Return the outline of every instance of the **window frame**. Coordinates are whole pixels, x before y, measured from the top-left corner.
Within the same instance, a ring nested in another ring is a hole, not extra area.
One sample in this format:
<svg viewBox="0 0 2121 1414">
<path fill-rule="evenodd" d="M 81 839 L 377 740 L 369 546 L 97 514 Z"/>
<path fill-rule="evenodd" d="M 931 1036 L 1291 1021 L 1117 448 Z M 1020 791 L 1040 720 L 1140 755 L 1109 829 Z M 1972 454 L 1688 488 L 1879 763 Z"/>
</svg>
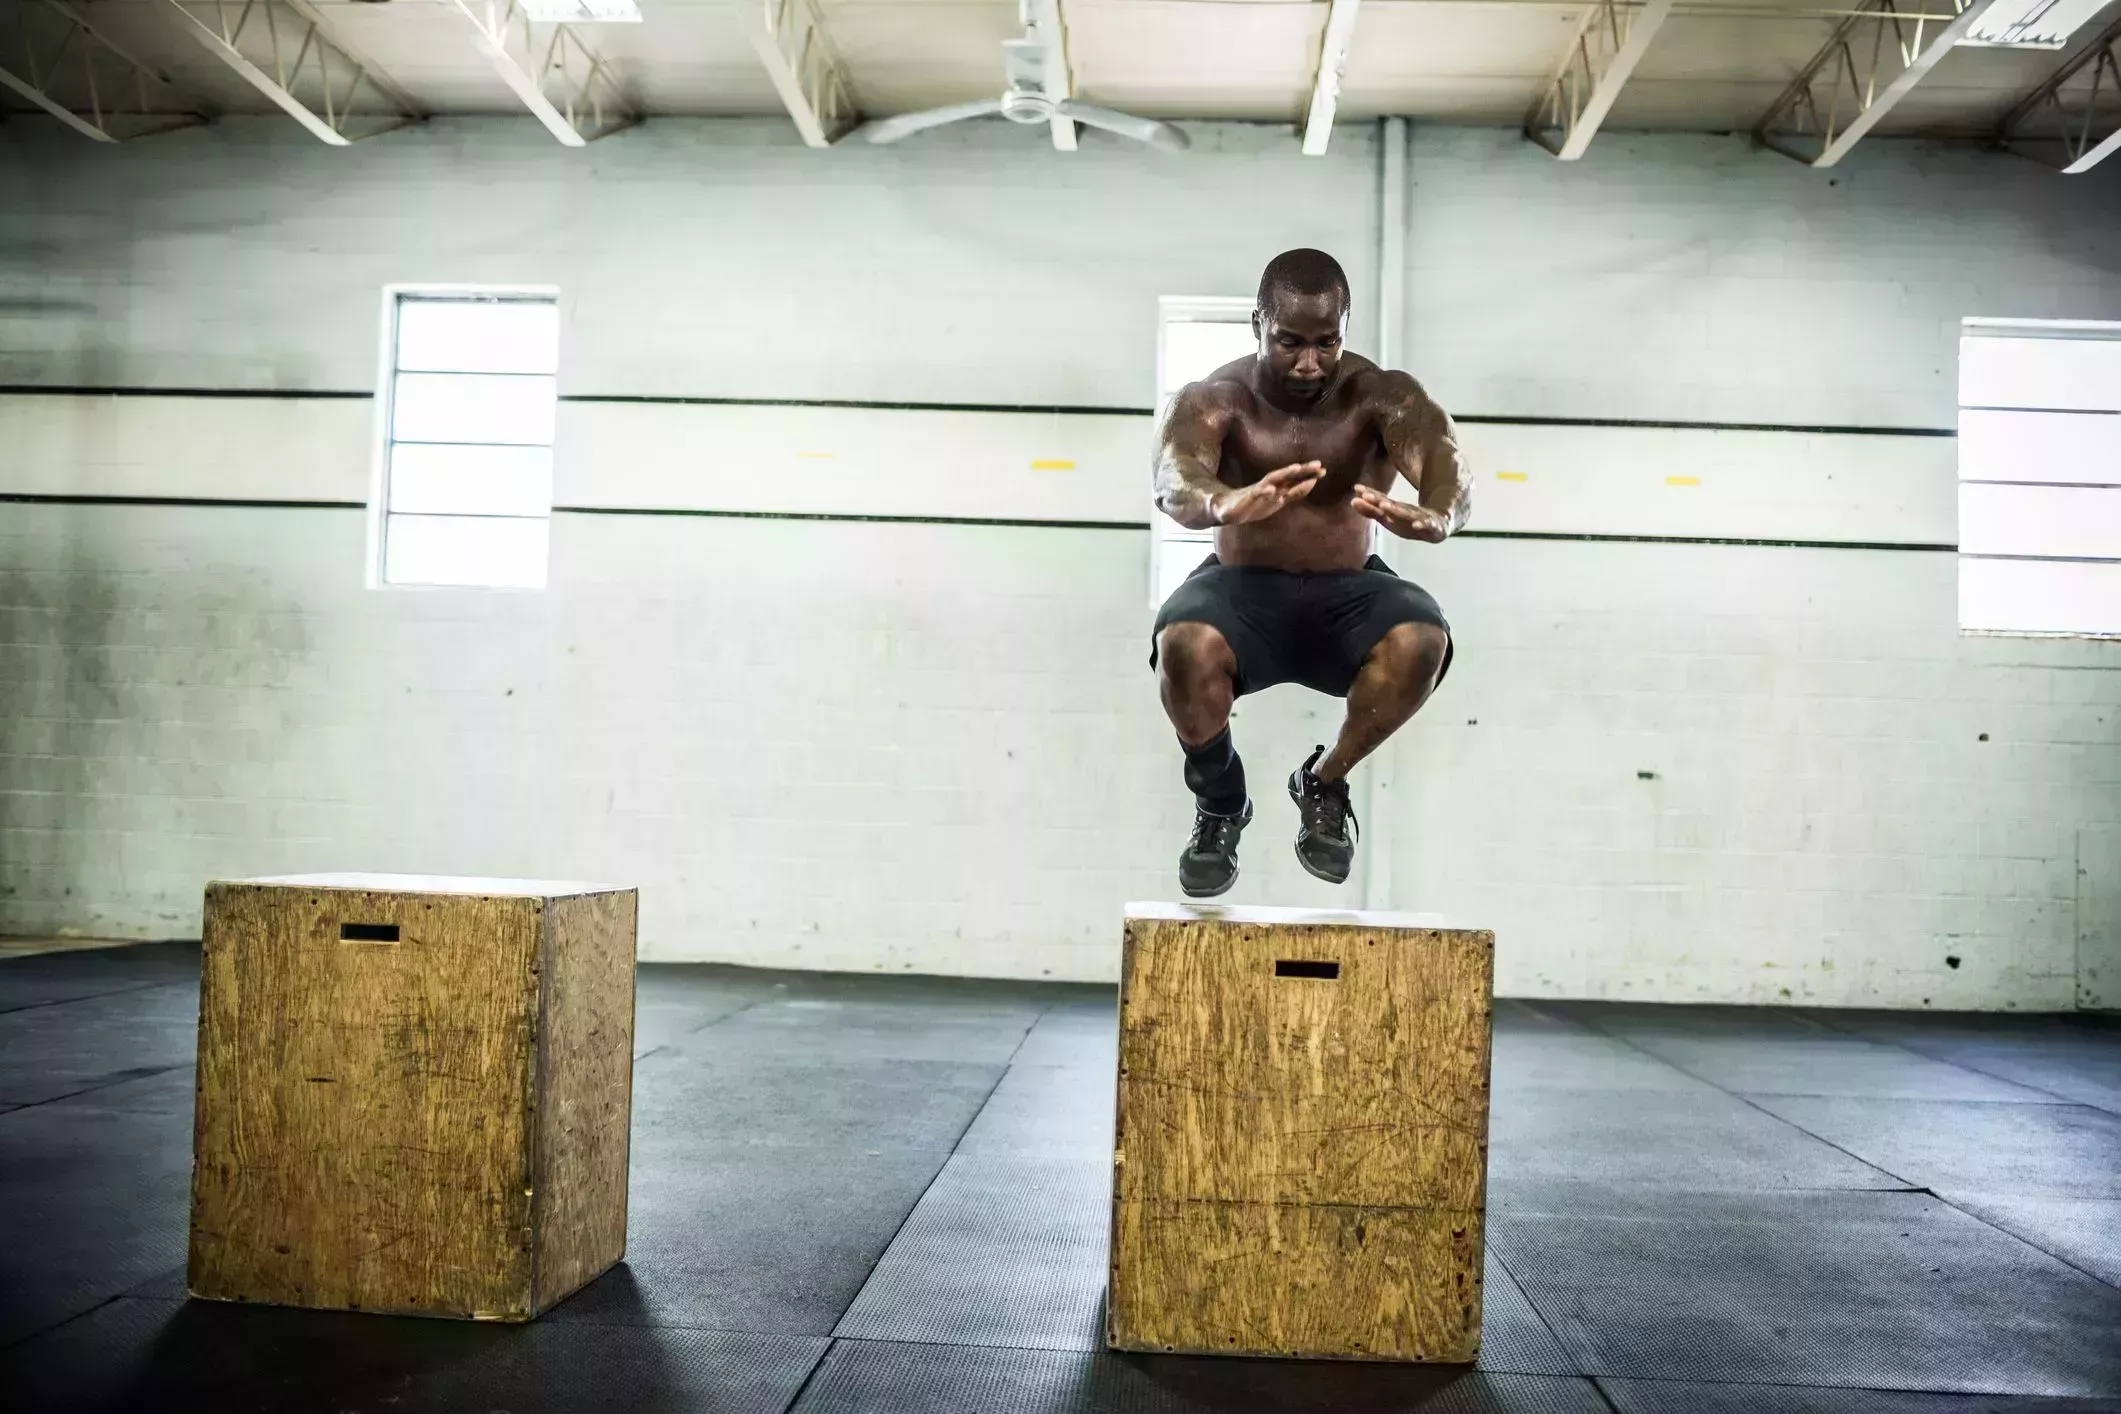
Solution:
<svg viewBox="0 0 2121 1414">
<path fill-rule="evenodd" d="M 549 541 L 546 577 L 537 585 L 475 583 L 445 584 L 391 580 L 386 573 L 390 511 L 390 479 L 399 357 L 400 313 L 406 301 L 427 299 L 552 304 L 564 327 L 560 288 L 556 285 L 412 282 L 385 284 L 381 291 L 381 309 L 370 481 L 364 543 L 364 584 L 368 589 L 416 592 L 457 590 L 496 593 L 535 593 L 549 587 Z M 556 350 L 554 376 L 557 385 L 560 359 Z M 549 526 L 552 510 L 548 508 L 544 518 Z M 556 430 L 552 447 L 556 454 L 558 437 Z"/>
<path fill-rule="evenodd" d="M 1967 317 L 1960 322 L 1955 396 L 1958 435 L 1954 455 L 1954 490 L 1961 521 L 1955 558 L 1955 625 L 1962 636 L 2121 641 L 2121 621 L 2110 627 L 2000 627 L 1969 623 L 1969 597 L 1978 587 L 1991 611 L 2008 600 L 2005 566 L 2041 563 L 2109 566 L 2111 575 L 2121 576 L 2121 544 L 2092 546 L 2098 553 L 2083 553 L 2087 546 L 2060 540 L 2045 549 L 2033 544 L 2013 549 L 1966 549 L 1970 537 L 1963 521 L 1969 503 L 2016 489 L 2058 500 L 2054 493 L 2109 496 L 2121 508 L 2121 483 L 2060 474 L 2052 481 L 2005 475 L 1969 475 L 1968 448 L 1979 445 L 1984 456 L 1993 451 L 1995 433 L 1984 430 L 1978 439 L 1968 436 L 1970 417 L 1982 421 L 1997 418 L 2106 418 L 2121 439 L 2121 385 L 2107 398 L 2103 383 L 2096 386 L 2111 407 L 2083 407 L 2071 400 L 2078 395 L 2066 389 L 2055 396 L 2054 405 L 2031 405 L 2025 400 L 1997 403 L 1993 389 L 1969 399 L 1966 383 L 1969 345 L 1983 339 L 2112 345 L 2121 352 L 2121 322 Z M 1971 470 L 1991 473 L 1995 468 L 1982 465 Z M 1982 566 L 1970 580 L 1969 564 Z"/>
<path fill-rule="evenodd" d="M 1256 306 L 1256 296 L 1161 296 L 1158 301 L 1155 422 L 1160 425 L 1173 393 L 1167 393 L 1169 329 L 1175 324 L 1204 323 L 1249 325 Z M 1179 526 L 1152 503 L 1149 508 L 1152 534 L 1148 585 L 1152 613 L 1161 608 L 1163 572 L 1169 546 L 1204 545 L 1212 548 L 1213 531 L 1192 531 Z"/>
</svg>

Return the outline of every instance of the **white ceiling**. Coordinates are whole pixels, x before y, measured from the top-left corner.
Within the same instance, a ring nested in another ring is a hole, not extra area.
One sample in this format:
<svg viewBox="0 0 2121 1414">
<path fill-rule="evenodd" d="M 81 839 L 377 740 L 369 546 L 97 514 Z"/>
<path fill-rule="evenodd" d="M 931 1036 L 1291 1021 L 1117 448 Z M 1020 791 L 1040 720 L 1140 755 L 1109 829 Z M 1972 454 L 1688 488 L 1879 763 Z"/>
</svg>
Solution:
<svg viewBox="0 0 2121 1414">
<path fill-rule="evenodd" d="M 1297 121 L 1316 75 L 1328 0 L 1060 0 L 1077 92 L 1092 101 L 1156 117 Z M 1584 11 L 1580 0 L 1367 0 L 1358 17 L 1338 111 L 1349 120 L 1384 114 L 1476 123 L 1517 123 L 1554 68 Z M 1605 124 L 1606 129 L 1747 130 L 1821 45 L 1852 0 L 1680 0 Z M 1017 0 L 818 0 L 829 36 L 847 68 L 864 114 L 880 116 L 999 94 L 1002 84 L 1000 40 L 1019 34 Z M 745 34 L 760 0 L 639 0 L 644 23 L 580 28 L 612 64 L 625 93 L 648 116 L 778 114 L 784 111 Z M 522 108 L 472 41 L 469 23 L 442 0 L 313 0 L 337 38 L 375 63 L 430 113 L 516 113 Z M 2061 61 L 2055 53 L 1958 48 L 1879 126 L 1886 133 L 1982 134 Z M 186 35 L 161 0 L 72 0 L 99 28 L 169 74 L 183 94 L 220 112 L 272 111 L 269 102 Z M 2118 0 L 2094 24 L 2121 11 Z"/>
</svg>

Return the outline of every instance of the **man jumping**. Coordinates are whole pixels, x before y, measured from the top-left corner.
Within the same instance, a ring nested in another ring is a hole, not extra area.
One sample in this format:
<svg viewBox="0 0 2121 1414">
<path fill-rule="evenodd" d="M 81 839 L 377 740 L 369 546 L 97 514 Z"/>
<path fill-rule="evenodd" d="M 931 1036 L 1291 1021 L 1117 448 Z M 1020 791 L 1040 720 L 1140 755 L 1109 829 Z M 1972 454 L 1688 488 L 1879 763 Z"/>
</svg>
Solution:
<svg viewBox="0 0 2121 1414">
<path fill-rule="evenodd" d="M 1184 527 L 1215 530 L 1215 550 L 1174 592 L 1156 617 L 1151 655 L 1165 708 L 1185 750 L 1185 780 L 1197 798 L 1196 826 L 1180 861 L 1180 886 L 1192 898 L 1221 895 L 1237 878 L 1237 844 L 1253 810 L 1227 724 L 1236 697 L 1289 681 L 1347 700 L 1347 716 L 1332 750 L 1319 746 L 1288 781 L 1301 818 L 1295 852 L 1307 872 L 1337 884 L 1349 875 L 1357 832 L 1347 774 L 1421 707 L 1447 672 L 1452 654 L 1451 632 L 1435 599 L 1370 553 L 1372 522 L 1408 539 L 1439 543 L 1465 523 L 1471 482 L 1453 422 L 1412 377 L 1342 351 L 1351 293 L 1339 264 L 1324 252 L 1300 248 L 1275 257 L 1262 275 L 1251 323 L 1259 349 L 1179 391 L 1161 421 L 1154 470 L 1156 505 Z M 1413 504 L 1389 496 L 1401 475 L 1418 491 Z"/>
</svg>

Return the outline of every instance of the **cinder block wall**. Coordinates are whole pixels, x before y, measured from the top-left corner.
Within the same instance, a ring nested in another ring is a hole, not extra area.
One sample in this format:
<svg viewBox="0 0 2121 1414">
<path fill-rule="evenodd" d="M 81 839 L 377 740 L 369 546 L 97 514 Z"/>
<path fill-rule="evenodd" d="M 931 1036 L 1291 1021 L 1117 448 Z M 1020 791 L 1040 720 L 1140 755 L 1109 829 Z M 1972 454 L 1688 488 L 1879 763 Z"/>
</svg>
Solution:
<svg viewBox="0 0 2121 1414">
<path fill-rule="evenodd" d="M 1268 254 L 1299 242 L 1334 249 L 1359 287 L 1355 347 L 1368 347 L 1376 276 L 1377 144 L 1351 127 L 1317 160 L 1274 129 L 1206 126 L 1184 160 L 1102 143 L 1068 158 L 996 124 L 886 150 L 804 151 L 777 123 L 659 122 L 577 153 L 512 120 L 449 122 L 328 153 L 282 124 L 238 120 L 105 153 L 25 122 L 0 131 L 0 248 L 0 493 L 0 590 L 0 931 L 191 932 L 207 876 L 324 867 L 613 876 L 641 884 L 648 957 L 1096 979 L 1114 975 L 1118 903 L 1166 893 L 1189 807 L 1146 669 L 1145 455 L 1157 295 L 1246 293 Z M 1986 1007 L 2067 1007 L 2116 910 L 2095 855 L 2121 819 L 2121 647 L 1959 638 L 1953 625 L 1951 454 L 1950 428 L 1960 315 L 2121 317 L 2121 193 L 1985 154 L 1877 142 L 1831 179 L 1721 139 L 1608 134 L 1573 168 L 1496 131 L 1415 129 L 1408 241 L 1408 362 L 1468 424 L 1482 472 L 1475 524 L 1517 534 L 1394 551 L 1452 612 L 1463 646 L 1449 687 L 1383 763 L 1364 876 L 1336 893 L 1294 867 L 1281 777 L 1335 722 L 1335 706 L 1287 689 L 1245 703 L 1239 730 L 1262 806 L 1238 898 L 1363 902 L 1473 914 L 1502 930 L 1501 986 L 1520 994 Z M 364 591 L 360 564 L 380 286 L 394 280 L 555 282 L 565 302 L 561 488 L 551 589 L 539 594 Z M 917 522 L 729 517 L 909 515 Z"/>
</svg>

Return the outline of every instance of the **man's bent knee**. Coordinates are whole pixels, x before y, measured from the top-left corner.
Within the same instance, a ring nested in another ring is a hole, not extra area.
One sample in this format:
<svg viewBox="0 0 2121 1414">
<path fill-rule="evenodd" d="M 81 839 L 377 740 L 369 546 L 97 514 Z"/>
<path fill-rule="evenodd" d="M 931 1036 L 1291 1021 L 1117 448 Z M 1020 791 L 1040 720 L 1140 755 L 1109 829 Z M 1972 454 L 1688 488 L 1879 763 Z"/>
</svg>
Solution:
<svg viewBox="0 0 2121 1414">
<path fill-rule="evenodd" d="M 1205 622 L 1187 621 L 1168 624 L 1158 636 L 1158 662 L 1165 676 L 1174 680 L 1192 681 L 1233 674 L 1235 667 L 1234 651 L 1219 630 Z"/>
<path fill-rule="evenodd" d="M 1420 622 L 1409 622 L 1396 625 L 1387 632 L 1372 651 L 1371 661 L 1383 665 L 1393 678 L 1412 687 L 1425 690 L 1433 685 L 1445 662 L 1449 648 L 1449 633 L 1438 625 Z"/>
</svg>

